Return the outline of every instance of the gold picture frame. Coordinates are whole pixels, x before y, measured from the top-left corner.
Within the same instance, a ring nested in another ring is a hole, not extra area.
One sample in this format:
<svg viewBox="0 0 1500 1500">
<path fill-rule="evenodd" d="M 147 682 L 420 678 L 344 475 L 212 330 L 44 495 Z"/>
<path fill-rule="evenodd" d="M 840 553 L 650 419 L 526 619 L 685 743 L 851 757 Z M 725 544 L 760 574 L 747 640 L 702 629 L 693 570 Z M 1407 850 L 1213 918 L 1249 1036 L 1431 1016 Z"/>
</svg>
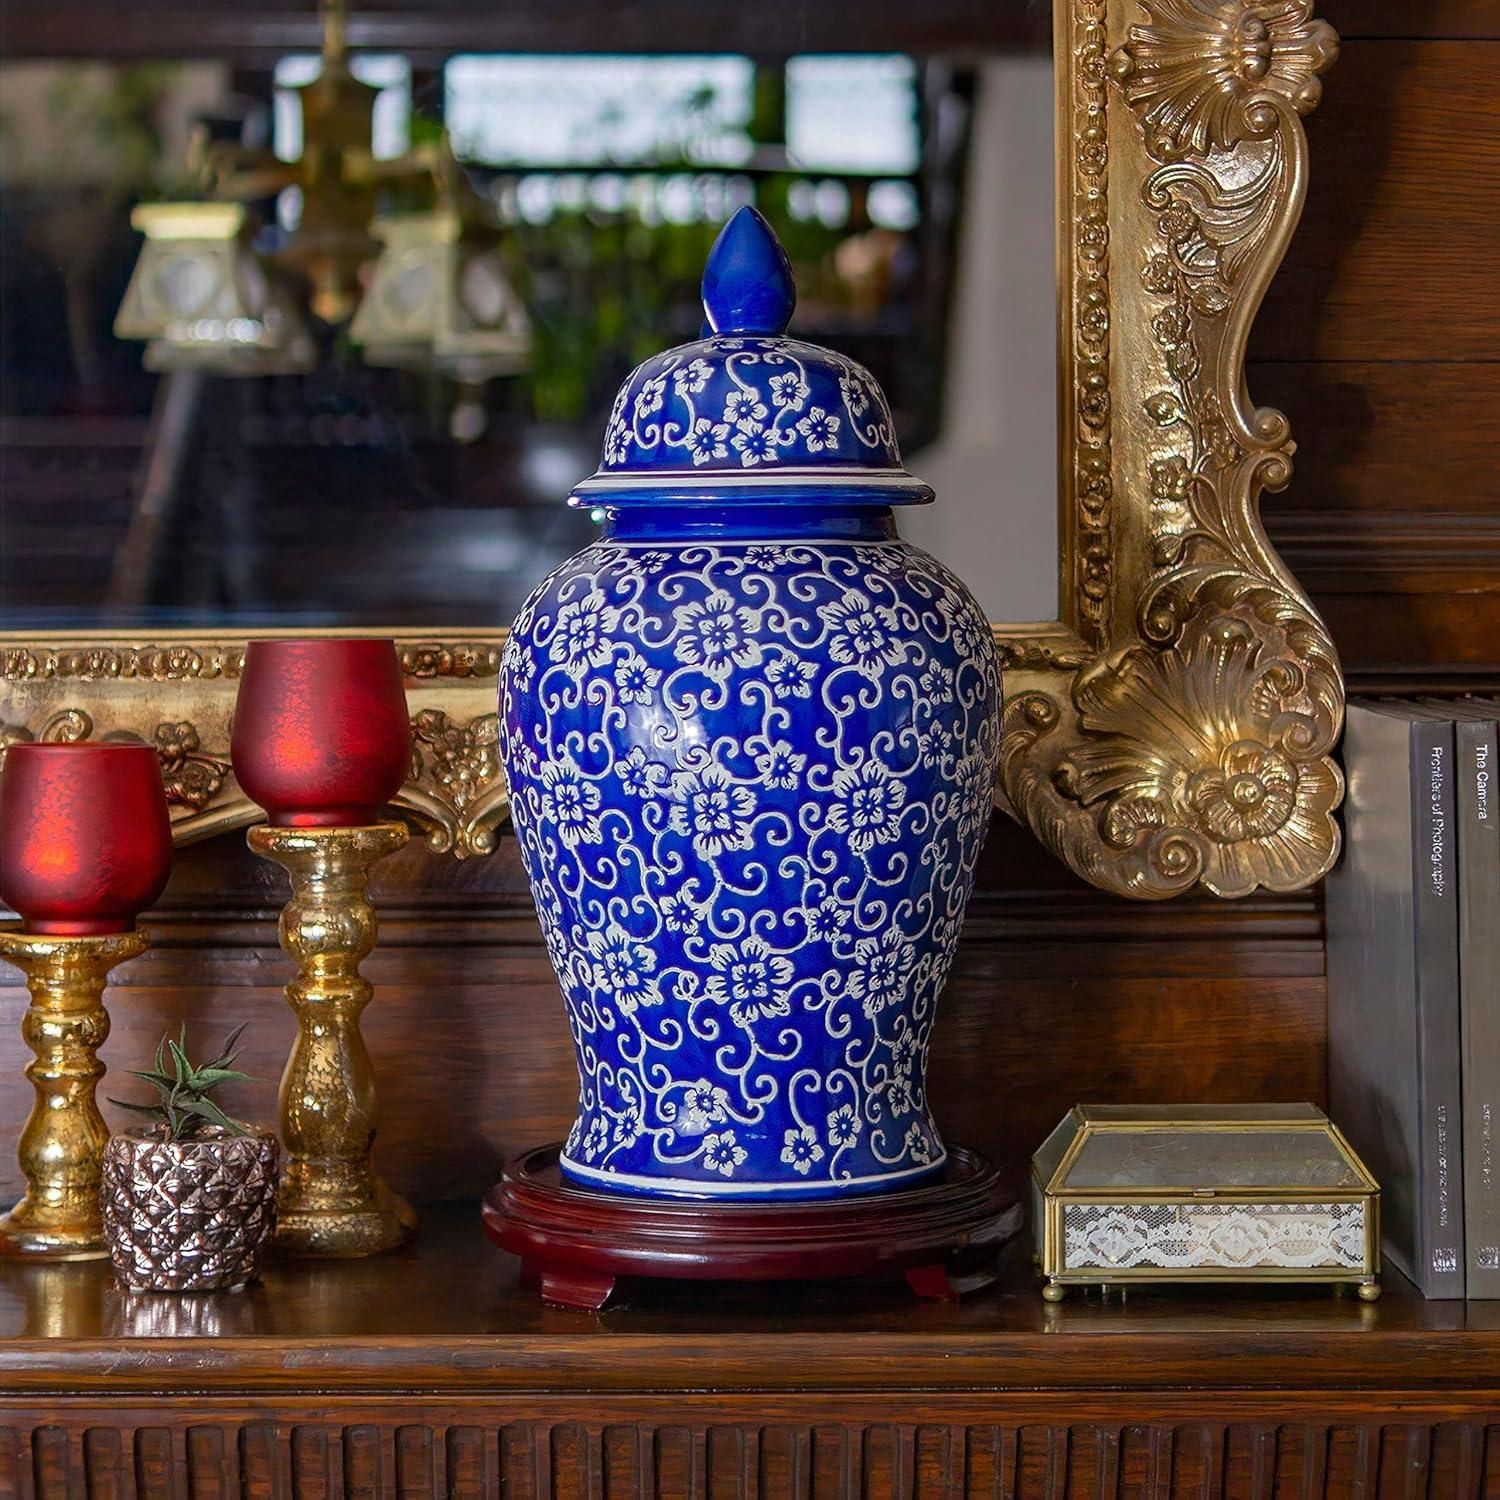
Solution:
<svg viewBox="0 0 1500 1500">
<path fill-rule="evenodd" d="M 1088 882 L 1121 895 L 1154 900 L 1202 887 L 1223 896 L 1297 889 L 1321 877 L 1336 859 L 1342 778 L 1331 754 L 1342 724 L 1343 686 L 1335 650 L 1323 622 L 1268 542 L 1257 515 L 1260 492 L 1287 484 L 1295 447 L 1284 415 L 1252 403 L 1244 372 L 1247 332 L 1301 213 L 1308 173 L 1303 117 L 1319 100 L 1319 77 L 1337 56 L 1337 35 L 1300 0 L 1057 0 L 1055 16 L 1060 314 L 1060 620 L 994 626 L 1006 670 L 1005 749 L 997 800 Z M 246 634 L 158 633 L 145 640 L 100 633 L 0 635 L 0 741 L 130 734 L 157 743 L 181 842 L 250 823 L 256 815 L 228 767 L 229 720 Z M 503 630 L 442 639 L 429 632 L 394 632 L 406 667 L 414 727 L 412 774 L 397 803 L 426 828 L 432 849 L 462 857 L 490 852 L 507 803 L 496 751 L 495 681 Z"/>
</svg>

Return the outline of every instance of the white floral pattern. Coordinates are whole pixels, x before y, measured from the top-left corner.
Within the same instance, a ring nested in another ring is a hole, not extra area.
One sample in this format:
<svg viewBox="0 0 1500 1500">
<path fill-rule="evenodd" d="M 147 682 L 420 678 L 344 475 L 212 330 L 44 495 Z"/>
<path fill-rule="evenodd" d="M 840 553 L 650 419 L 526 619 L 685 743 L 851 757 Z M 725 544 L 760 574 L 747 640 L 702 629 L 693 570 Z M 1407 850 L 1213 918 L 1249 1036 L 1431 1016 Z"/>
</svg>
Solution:
<svg viewBox="0 0 1500 1500">
<path fill-rule="evenodd" d="M 702 1161 L 709 1170 L 720 1173 L 727 1177 L 732 1176 L 736 1168 L 746 1161 L 748 1154 L 745 1149 L 737 1144 L 736 1135 L 732 1130 L 706 1136 L 703 1144 Z"/>
<path fill-rule="evenodd" d="M 649 546 L 602 540 L 556 571 L 523 611 L 501 665 L 503 740 L 518 841 L 569 1011 L 580 1067 L 580 1111 L 564 1161 L 592 1182 L 664 1183 L 666 1191 L 822 1193 L 899 1181 L 944 1160 L 923 1085 L 929 1037 L 986 829 L 998 752 L 998 672 L 992 638 L 974 601 L 939 563 L 904 543 L 806 543 L 795 539 Z M 761 403 L 782 412 L 800 398 L 796 383 L 764 387 Z M 688 392 L 703 376 L 686 362 L 667 390 Z"/>
<path fill-rule="evenodd" d="M 639 366 L 623 385 L 605 432 L 603 471 L 644 467 L 753 468 L 772 464 L 837 463 L 895 469 L 900 465 L 892 418 L 879 387 L 866 370 L 838 354 L 787 337 L 717 337 L 664 352 Z"/>
<path fill-rule="evenodd" d="M 890 843 L 899 837 L 901 810 L 905 797 L 905 784 L 891 774 L 884 762 L 872 755 L 853 767 L 838 771 L 832 779 L 833 802 L 828 812 L 828 826 L 847 836 L 851 847 L 857 853 L 865 853 L 875 842 Z"/>
<path fill-rule="evenodd" d="M 728 850 L 747 849 L 750 845 L 756 796 L 748 787 L 736 784 L 727 769 L 711 764 L 701 772 L 681 772 L 674 778 L 671 791 L 673 806 L 669 825 L 674 832 L 691 835 L 695 852 L 710 859 Z"/>
<path fill-rule="evenodd" d="M 785 992 L 793 977 L 793 967 L 789 959 L 774 952 L 764 940 L 748 936 L 738 944 L 718 943 L 709 948 L 708 959 L 712 973 L 705 983 L 705 992 L 710 999 L 727 1006 L 735 1025 L 749 1029 L 759 1019 L 790 1015 L 790 1004 Z"/>
<path fill-rule="evenodd" d="M 760 647 L 754 638 L 752 613 L 749 609 L 736 606 L 729 594 L 722 590 L 714 590 L 704 601 L 689 604 L 681 615 L 683 629 L 675 641 L 674 652 L 679 661 L 702 668 L 712 676 L 724 678 L 734 666 L 751 666 L 760 660 Z"/>
</svg>

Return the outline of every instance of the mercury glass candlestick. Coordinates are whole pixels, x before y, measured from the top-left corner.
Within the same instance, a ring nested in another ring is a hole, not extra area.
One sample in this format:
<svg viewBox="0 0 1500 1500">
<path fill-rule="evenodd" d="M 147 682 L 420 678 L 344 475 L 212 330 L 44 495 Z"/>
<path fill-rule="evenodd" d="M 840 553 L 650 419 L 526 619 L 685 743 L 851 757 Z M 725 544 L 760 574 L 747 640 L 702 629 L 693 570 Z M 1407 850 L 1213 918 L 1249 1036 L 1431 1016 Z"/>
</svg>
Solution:
<svg viewBox="0 0 1500 1500">
<path fill-rule="evenodd" d="M 378 921 L 365 893 L 370 866 L 408 841 L 405 824 L 389 822 L 358 827 L 297 829 L 262 826 L 249 830 L 249 847 L 287 869 L 293 892 L 280 917 L 280 944 L 299 969 L 284 993 L 297 1016 L 298 1034 L 284 1072 L 279 1095 L 280 1131 L 287 1153 L 279 1195 L 276 1242 L 301 1254 L 350 1257 L 380 1252 L 404 1242 L 416 1228 L 415 1212 L 374 1173 L 373 1152 L 378 1116 L 376 1083 L 358 1019 L 372 996 L 372 986 L 359 972 L 359 964 L 375 946 Z"/>
<path fill-rule="evenodd" d="M 298 970 L 285 992 L 299 1028 L 280 1086 L 280 1132 L 286 1152 L 278 1204 L 276 1243 L 297 1253 L 327 1257 L 356 1257 L 394 1248 L 413 1234 L 417 1216 L 375 1173 L 373 1151 L 379 1114 L 374 1073 L 358 1023 L 373 990 L 358 968 L 375 944 L 378 924 L 366 894 L 370 867 L 408 842 L 404 823 L 379 820 L 380 811 L 400 789 L 410 758 L 410 730 L 399 663 L 391 640 L 315 638 L 307 640 L 254 642 L 248 649 L 237 702 L 231 752 L 240 785 L 268 812 L 268 823 L 249 830 L 249 847 L 288 871 L 292 892 L 280 919 L 280 943 Z"/>
<path fill-rule="evenodd" d="M 149 941 L 134 919 L 160 895 L 171 866 L 171 831 L 158 759 L 151 746 L 102 742 L 69 744 L 29 743 L 9 747 L 0 784 L 0 899 L 22 916 L 21 925 L 0 929 L 0 954 L 24 972 L 31 998 L 21 1028 L 35 1058 L 26 1070 L 37 1094 L 17 1151 L 27 1187 L 23 1197 L 0 1221 L 0 1253 L 33 1260 L 82 1260 L 105 1255 L 99 1208 L 100 1161 L 110 1134 L 96 1103 L 96 1087 L 105 1070 L 96 1053 L 110 1031 L 102 994 L 111 968 L 145 950 Z"/>
</svg>

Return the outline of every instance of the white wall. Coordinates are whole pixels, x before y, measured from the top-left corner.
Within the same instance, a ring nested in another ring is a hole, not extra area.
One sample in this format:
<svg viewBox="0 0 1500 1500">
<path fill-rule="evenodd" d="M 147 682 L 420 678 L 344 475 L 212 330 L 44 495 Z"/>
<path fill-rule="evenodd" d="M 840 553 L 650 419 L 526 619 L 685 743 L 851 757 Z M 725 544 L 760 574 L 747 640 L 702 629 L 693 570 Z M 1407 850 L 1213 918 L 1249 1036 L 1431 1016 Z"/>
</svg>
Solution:
<svg viewBox="0 0 1500 1500">
<path fill-rule="evenodd" d="M 936 443 L 905 457 L 910 468 L 938 491 L 934 505 L 901 510 L 897 520 L 903 535 L 948 562 L 970 586 L 991 619 L 1013 621 L 1054 619 L 1058 611 L 1056 297 L 1052 63 L 1048 57 L 1014 57 L 987 62 L 979 79 L 951 318 L 943 429 Z"/>
</svg>

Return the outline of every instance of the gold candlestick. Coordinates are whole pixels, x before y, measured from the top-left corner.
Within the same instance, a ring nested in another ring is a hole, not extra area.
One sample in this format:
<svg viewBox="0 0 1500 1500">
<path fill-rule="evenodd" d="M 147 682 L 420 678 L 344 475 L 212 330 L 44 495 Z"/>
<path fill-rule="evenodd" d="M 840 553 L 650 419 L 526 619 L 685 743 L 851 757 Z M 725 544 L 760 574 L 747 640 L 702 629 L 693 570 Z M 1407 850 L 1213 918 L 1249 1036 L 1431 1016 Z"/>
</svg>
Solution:
<svg viewBox="0 0 1500 1500">
<path fill-rule="evenodd" d="M 417 1226 L 414 1211 L 375 1175 L 372 1153 L 377 1121 L 376 1088 L 369 1057 L 359 1027 L 359 1016 L 372 995 L 372 985 L 359 974 L 359 964 L 375 945 L 378 922 L 365 894 L 370 867 L 408 842 L 408 829 L 400 822 L 353 827 L 253 827 L 247 835 L 251 849 L 287 869 L 293 891 L 279 922 L 280 944 L 299 970 L 285 992 L 300 1027 L 280 1085 L 280 1133 L 287 1152 L 278 1199 L 276 1243 L 299 1254 L 354 1258 L 393 1248 L 408 1239 Z"/>
<path fill-rule="evenodd" d="M 111 1027 L 102 1000 L 107 975 L 114 966 L 145 951 L 150 940 L 143 930 L 88 936 L 55 936 L 0 929 L 0 954 L 25 973 L 31 1000 L 22 1023 L 23 1038 L 36 1056 L 26 1069 L 37 1095 L 19 1143 L 18 1156 L 28 1187 L 20 1201 L 0 1219 L 0 1253 L 34 1260 L 61 1261 L 101 1258 L 107 1253 L 102 1235 L 99 1198 L 102 1153 L 110 1135 L 95 1100 L 97 1082 L 107 1071 L 96 1055 Z"/>
</svg>

